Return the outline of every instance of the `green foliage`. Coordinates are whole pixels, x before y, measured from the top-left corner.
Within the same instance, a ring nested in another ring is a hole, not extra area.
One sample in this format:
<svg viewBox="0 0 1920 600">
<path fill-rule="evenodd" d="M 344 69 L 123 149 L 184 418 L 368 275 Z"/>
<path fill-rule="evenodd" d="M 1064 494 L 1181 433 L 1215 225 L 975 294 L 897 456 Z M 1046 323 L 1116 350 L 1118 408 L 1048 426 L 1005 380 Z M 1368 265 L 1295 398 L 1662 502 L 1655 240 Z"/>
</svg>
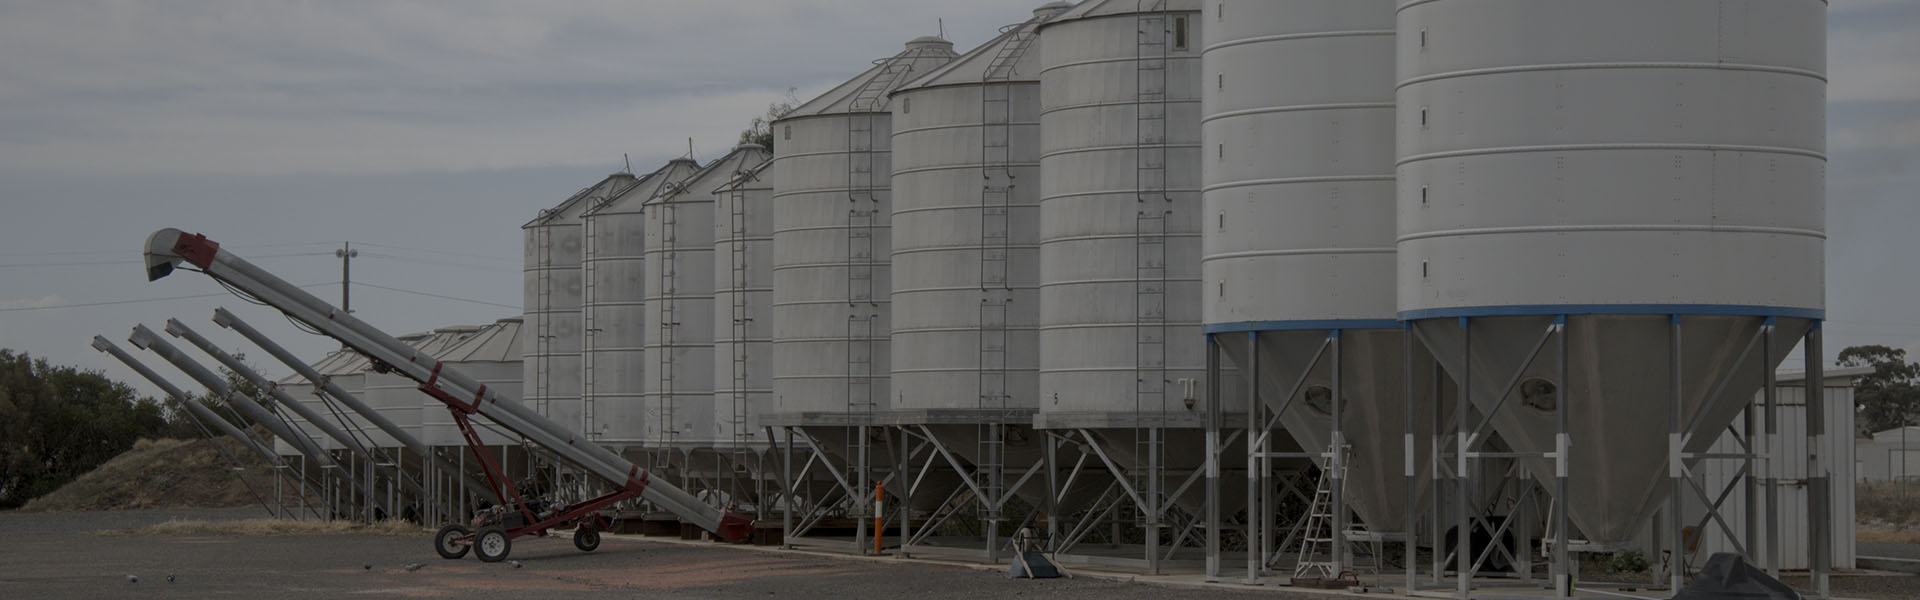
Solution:
<svg viewBox="0 0 1920 600">
<path fill-rule="evenodd" d="M 1874 373 L 1860 377 L 1855 390 L 1856 423 L 1860 433 L 1868 434 L 1920 422 L 1920 365 L 1908 361 L 1904 350 L 1877 345 L 1848 347 L 1839 354 L 1839 365 L 1851 367 L 1869 366 L 1875 369 Z"/>
<path fill-rule="evenodd" d="M 137 397 L 132 387 L 101 375 L 66 366 L 55 366 L 26 354 L 0 348 L 0 508 L 12 508 L 49 491 L 129 449 L 142 437 L 168 436 L 177 430 L 163 407 L 153 399 Z"/>
<path fill-rule="evenodd" d="M 1638 573 L 1645 572 L 1650 566 L 1646 558 L 1640 553 L 1636 551 L 1616 552 L 1607 562 L 1607 570 L 1612 573 Z"/>
<path fill-rule="evenodd" d="M 765 115 L 756 116 L 751 119 L 749 127 L 741 132 L 739 142 L 743 144 L 757 144 L 766 148 L 771 152 L 774 148 L 776 138 L 772 128 L 772 122 L 786 115 L 800 104 L 795 94 L 796 88 L 789 88 L 781 101 L 770 103 Z"/>
</svg>

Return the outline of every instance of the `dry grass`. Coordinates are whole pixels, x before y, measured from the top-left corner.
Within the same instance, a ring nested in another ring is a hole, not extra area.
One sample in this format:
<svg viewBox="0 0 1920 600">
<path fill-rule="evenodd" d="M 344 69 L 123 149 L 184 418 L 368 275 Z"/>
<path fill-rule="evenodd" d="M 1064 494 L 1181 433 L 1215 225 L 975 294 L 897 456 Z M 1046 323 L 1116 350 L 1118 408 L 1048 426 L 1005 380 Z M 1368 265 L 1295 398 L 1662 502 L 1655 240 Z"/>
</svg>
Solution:
<svg viewBox="0 0 1920 600">
<path fill-rule="evenodd" d="M 1920 484 L 1909 483 L 1903 495 L 1900 484 L 1892 482 L 1860 483 L 1856 488 L 1857 536 L 1859 541 L 1887 543 L 1920 544 Z"/>
<path fill-rule="evenodd" d="M 214 521 L 173 519 L 163 523 L 130 529 L 98 531 L 102 535 L 221 535 L 268 536 L 346 534 L 396 536 L 420 536 L 426 533 L 420 526 L 402 520 L 388 520 L 367 524 L 344 520 L 286 520 L 262 518 L 230 521 Z"/>
<path fill-rule="evenodd" d="M 219 441 L 234 456 L 242 460 L 239 469 L 206 440 L 140 439 L 134 447 L 59 488 L 26 504 L 21 510 L 106 510 L 187 507 L 212 508 L 256 505 L 260 500 L 242 484 L 242 473 L 251 478 L 264 494 L 272 494 L 272 474 L 268 463 L 233 440 L 223 438 Z M 289 501 L 297 503 L 298 498 L 288 497 Z"/>
</svg>

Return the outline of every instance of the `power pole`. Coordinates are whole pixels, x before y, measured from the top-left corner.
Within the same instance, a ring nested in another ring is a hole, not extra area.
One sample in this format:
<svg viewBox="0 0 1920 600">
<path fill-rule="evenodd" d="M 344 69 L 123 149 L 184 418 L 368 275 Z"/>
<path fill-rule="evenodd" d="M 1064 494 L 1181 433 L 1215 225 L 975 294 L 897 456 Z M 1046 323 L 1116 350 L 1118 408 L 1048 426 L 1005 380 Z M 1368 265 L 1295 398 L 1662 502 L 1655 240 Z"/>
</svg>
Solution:
<svg viewBox="0 0 1920 600">
<path fill-rule="evenodd" d="M 342 260 L 342 269 L 341 290 L 342 302 L 341 307 L 344 312 L 351 313 L 350 296 L 350 260 L 358 256 L 358 251 L 350 248 L 350 242 L 343 242 L 343 247 L 335 251 L 334 255 Z"/>
<path fill-rule="evenodd" d="M 342 248 L 335 251 L 335 255 L 342 260 L 342 269 L 341 292 L 342 301 L 341 308 L 343 312 L 351 314 L 350 295 L 350 263 L 352 259 L 358 256 L 357 250 L 352 249 L 349 242 L 343 242 Z M 342 348 L 346 347 L 343 341 Z"/>
</svg>

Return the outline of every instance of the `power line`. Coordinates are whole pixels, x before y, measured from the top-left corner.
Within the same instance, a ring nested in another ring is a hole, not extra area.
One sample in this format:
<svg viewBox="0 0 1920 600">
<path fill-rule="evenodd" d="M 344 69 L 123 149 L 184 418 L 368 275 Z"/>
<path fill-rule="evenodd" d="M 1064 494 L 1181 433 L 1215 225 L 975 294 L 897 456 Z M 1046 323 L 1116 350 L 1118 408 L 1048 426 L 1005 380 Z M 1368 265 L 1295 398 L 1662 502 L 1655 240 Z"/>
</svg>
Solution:
<svg viewBox="0 0 1920 600">
<path fill-rule="evenodd" d="M 100 261 L 77 261 L 34 263 L 14 263 L 0 264 L 0 269 L 11 268 L 31 268 L 105 265 L 138 266 L 143 265 L 141 260 L 102 260 Z M 320 252 L 311 252 L 307 253 L 298 253 L 263 255 L 249 257 L 249 260 L 325 255 L 330 253 Z"/>
<path fill-rule="evenodd" d="M 0 308 L 0 312 L 9 312 L 77 308 L 179 300 L 229 296 L 229 293 L 222 293 L 204 294 L 168 297 L 134 299 L 39 306 L 12 307 Z M 317 287 L 331 284 L 320 283 L 297 286 L 303 288 Z"/>
<path fill-rule="evenodd" d="M 36 252 L 0 253 L 0 257 L 10 258 L 15 257 L 81 256 L 94 256 L 121 255 L 131 253 L 126 250 L 94 250 L 90 251 L 60 251 Z M 296 242 L 292 243 L 254 244 L 244 244 L 224 245 L 223 248 L 244 249 L 298 247 L 305 246 L 330 245 L 334 242 Z"/>
<path fill-rule="evenodd" d="M 498 261 L 520 261 L 519 257 L 510 257 L 453 251 L 439 250 L 424 248 L 357 241 L 355 243 L 365 246 L 399 250 L 406 250 L 470 258 L 475 258 Z"/>
<path fill-rule="evenodd" d="M 519 272 L 520 269 L 501 266 L 490 266 L 470 264 L 437 259 L 407 257 L 383 253 L 367 252 L 362 254 L 366 257 L 400 262 L 439 266 L 463 268 L 501 272 Z"/>
<path fill-rule="evenodd" d="M 514 309 L 522 309 L 520 305 L 511 305 L 457 297 L 386 286 L 359 281 L 355 281 L 351 284 L 389 291 L 423 296 L 441 299 Z"/>
</svg>

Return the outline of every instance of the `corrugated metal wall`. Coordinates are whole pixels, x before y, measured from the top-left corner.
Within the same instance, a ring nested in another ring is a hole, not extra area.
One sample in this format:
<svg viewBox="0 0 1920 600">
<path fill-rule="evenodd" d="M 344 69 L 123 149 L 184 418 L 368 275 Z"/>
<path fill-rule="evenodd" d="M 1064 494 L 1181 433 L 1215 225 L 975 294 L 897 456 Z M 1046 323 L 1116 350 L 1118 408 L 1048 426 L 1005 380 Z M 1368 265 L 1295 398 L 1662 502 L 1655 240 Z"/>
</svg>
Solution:
<svg viewBox="0 0 1920 600">
<path fill-rule="evenodd" d="M 1806 484 L 1808 444 L 1806 437 L 1805 388 L 1796 383 L 1778 388 L 1779 420 L 1778 448 L 1771 455 L 1782 458 L 1769 466 L 1755 465 L 1759 469 L 1783 480 L 1780 487 L 1782 567 L 1786 569 L 1807 569 L 1809 565 Z M 1821 451 L 1826 457 L 1831 470 L 1831 497 L 1833 566 L 1842 569 L 1855 567 L 1854 446 L 1853 389 L 1828 386 L 1824 392 L 1827 435 Z M 1693 467 L 1694 477 L 1710 495 L 1717 496 L 1738 474 L 1743 464 L 1734 460 L 1705 460 Z M 1695 565 L 1715 552 L 1735 552 L 1734 544 L 1722 527 L 1711 521 L 1706 526 Z M 1744 487 L 1735 486 L 1719 511 L 1738 538 L 1744 529 Z M 1680 490 L 1685 498 L 1690 525 L 1705 515 L 1705 503 L 1691 490 Z M 1741 448 L 1731 433 L 1717 442 L 1711 453 L 1739 453 Z M 1756 396 L 1753 408 L 1757 430 L 1765 425 L 1759 418 L 1762 398 Z M 1744 419 L 1736 419 L 1729 429 L 1734 432 L 1744 432 Z M 1754 561 L 1763 566 L 1770 552 L 1761 549 Z M 1756 503 L 1756 509 L 1764 512 L 1764 488 L 1757 488 L 1760 502 Z M 1766 522 L 1761 518 L 1757 529 L 1759 537 L 1765 540 Z"/>
</svg>

